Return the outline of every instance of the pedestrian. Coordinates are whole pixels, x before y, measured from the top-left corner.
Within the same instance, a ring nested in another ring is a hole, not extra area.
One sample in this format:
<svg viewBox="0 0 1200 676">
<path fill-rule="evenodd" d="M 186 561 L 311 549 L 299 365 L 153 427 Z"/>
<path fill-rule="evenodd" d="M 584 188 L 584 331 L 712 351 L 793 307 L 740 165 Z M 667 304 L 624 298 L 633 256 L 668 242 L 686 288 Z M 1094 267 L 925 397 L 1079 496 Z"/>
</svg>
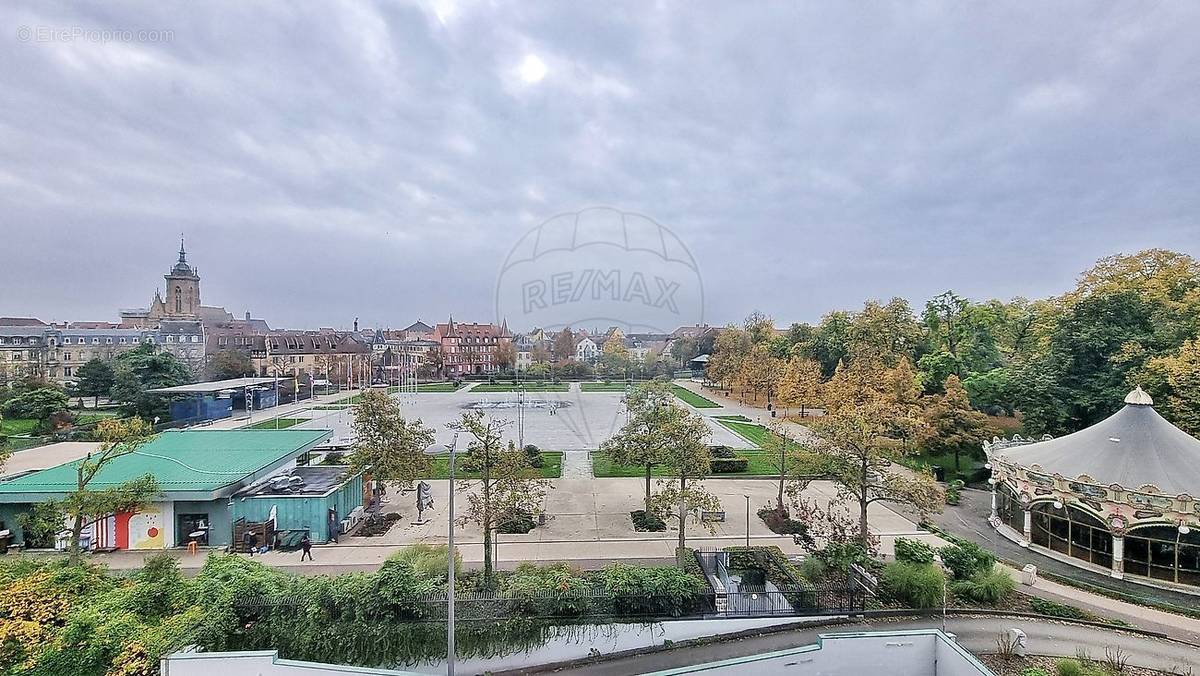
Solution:
<svg viewBox="0 0 1200 676">
<path fill-rule="evenodd" d="M 250 556 L 252 559 L 254 551 L 257 547 L 257 536 L 253 531 L 248 529 L 244 534 L 243 541 Z"/>
<path fill-rule="evenodd" d="M 311 553 L 312 543 L 308 534 L 305 534 L 300 542 L 302 551 L 301 561 L 304 561 L 306 556 L 309 561 L 312 561 L 312 557 Z"/>
</svg>

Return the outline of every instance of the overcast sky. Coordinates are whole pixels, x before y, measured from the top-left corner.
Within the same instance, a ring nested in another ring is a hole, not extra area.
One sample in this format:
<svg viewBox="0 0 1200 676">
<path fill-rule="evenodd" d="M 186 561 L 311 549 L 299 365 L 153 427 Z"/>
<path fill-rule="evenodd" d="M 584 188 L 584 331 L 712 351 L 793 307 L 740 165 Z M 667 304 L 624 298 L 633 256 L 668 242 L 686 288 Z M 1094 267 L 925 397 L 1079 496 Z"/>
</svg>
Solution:
<svg viewBox="0 0 1200 676">
<path fill-rule="evenodd" d="M 918 305 L 948 287 L 975 298 L 1055 295 L 1099 257 L 1157 246 L 1200 255 L 1200 3 L 994 3 L 459 2 L 427 4 L 182 2 L 2 3 L 0 17 L 0 315 L 34 315 L 48 321 L 114 319 L 119 307 L 146 306 L 186 233 L 190 261 L 199 267 L 205 303 L 262 316 L 277 326 L 403 325 L 414 320 L 492 320 L 496 280 L 507 253 L 525 232 L 557 214 L 601 205 L 645 215 L 674 232 L 696 260 L 705 289 L 704 320 L 725 324 L 759 308 L 784 324 L 898 294 Z M 132 38 L 71 34 L 76 29 L 133 30 Z"/>
</svg>

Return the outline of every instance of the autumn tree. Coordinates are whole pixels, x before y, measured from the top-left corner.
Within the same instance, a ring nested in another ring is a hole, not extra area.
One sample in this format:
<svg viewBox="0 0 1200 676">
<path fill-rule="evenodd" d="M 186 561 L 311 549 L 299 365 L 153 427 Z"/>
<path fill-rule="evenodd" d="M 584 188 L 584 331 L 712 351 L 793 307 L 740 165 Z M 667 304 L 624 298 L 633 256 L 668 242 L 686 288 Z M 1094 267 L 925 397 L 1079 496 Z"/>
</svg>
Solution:
<svg viewBox="0 0 1200 676">
<path fill-rule="evenodd" d="M 664 519 L 675 518 L 678 522 L 677 562 L 682 568 L 685 564 L 686 533 L 689 517 L 703 511 L 714 511 L 720 508 L 719 499 L 705 489 L 701 482 L 711 471 L 711 454 L 705 442 L 710 432 L 703 418 L 671 402 L 664 407 L 654 433 L 660 440 L 660 465 L 665 476 L 658 481 L 658 490 L 649 501 L 649 511 Z"/>
<path fill-rule="evenodd" d="M 925 425 L 920 418 L 920 402 L 914 373 L 902 358 L 894 368 L 887 368 L 881 362 L 861 359 L 840 367 L 828 386 L 826 402 L 827 414 L 812 424 L 819 435 L 806 462 L 812 465 L 807 471 L 828 476 L 838 487 L 838 496 L 857 505 L 859 540 L 868 543 L 867 510 L 871 503 L 884 502 L 909 505 L 923 512 L 941 509 L 941 490 L 929 475 L 902 467 L 902 459 L 919 451 L 906 441 L 915 437 Z"/>
<path fill-rule="evenodd" d="M 425 450 L 434 444 L 434 431 L 423 425 L 421 420 L 408 421 L 404 418 L 398 401 L 384 392 L 372 389 L 364 391 L 353 408 L 355 440 L 350 457 L 351 464 L 358 470 L 369 470 L 377 480 L 394 482 L 404 489 L 411 488 L 414 480 L 431 475 L 432 462 Z"/>
<path fill-rule="evenodd" d="M 568 361 L 574 357 L 576 346 L 574 336 L 570 327 L 564 327 L 554 338 L 552 346 L 553 359 L 560 363 Z"/>
<path fill-rule="evenodd" d="M 481 411 L 466 411 L 457 421 L 447 424 L 450 429 L 469 436 L 467 451 L 461 458 L 461 469 L 480 475 L 478 480 L 460 480 L 456 489 L 467 496 L 467 508 L 458 520 L 460 525 L 471 523 L 478 525 L 483 533 L 484 569 L 484 585 L 490 589 L 493 585 L 492 536 L 497 526 L 517 517 L 533 515 L 540 511 L 549 483 L 531 467 L 528 456 L 511 441 L 506 445 L 502 442 L 502 434 L 509 421 L 490 418 Z"/>
<path fill-rule="evenodd" d="M 657 381 L 644 384 L 632 389 L 625 397 L 625 405 L 629 414 L 629 420 L 616 434 L 601 444 L 600 449 L 616 464 L 644 468 L 645 489 L 644 502 L 647 513 L 651 512 L 652 484 L 652 472 L 654 467 L 662 462 L 667 439 L 663 432 L 678 413 L 673 408 L 674 394 L 669 384 Z"/>
<path fill-rule="evenodd" d="M 957 375 L 949 375 L 944 384 L 944 393 L 934 396 L 925 413 L 926 426 L 921 435 L 922 446 L 928 451 L 934 453 L 950 452 L 954 454 L 956 471 L 961 469 L 961 454 L 980 447 L 987 434 L 987 418 L 971 406 L 967 393 Z"/>
<path fill-rule="evenodd" d="M 502 370 L 514 370 L 517 362 L 517 353 L 516 348 L 512 342 L 508 340 L 503 340 L 498 345 L 495 352 L 496 366 Z"/>
<path fill-rule="evenodd" d="M 1147 389 L 1154 397 L 1157 405 L 1162 414 L 1182 429 L 1195 436 L 1200 436 L 1200 340 L 1188 340 L 1174 354 L 1151 357 L 1137 379 L 1144 381 Z"/>
<path fill-rule="evenodd" d="M 778 378 L 776 385 L 778 403 L 785 407 L 785 417 L 789 408 L 799 408 L 803 418 L 806 407 L 819 401 L 822 386 L 821 369 L 820 365 L 816 360 L 796 355 L 788 359 Z"/>
</svg>

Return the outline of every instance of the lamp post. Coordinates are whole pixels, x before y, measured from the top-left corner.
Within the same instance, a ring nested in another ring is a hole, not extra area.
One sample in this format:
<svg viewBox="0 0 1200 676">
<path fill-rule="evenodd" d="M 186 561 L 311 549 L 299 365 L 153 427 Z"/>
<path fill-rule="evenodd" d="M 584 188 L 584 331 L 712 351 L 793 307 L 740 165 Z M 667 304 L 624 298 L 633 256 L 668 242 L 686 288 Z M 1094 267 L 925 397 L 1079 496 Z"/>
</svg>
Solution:
<svg viewBox="0 0 1200 676">
<path fill-rule="evenodd" d="M 447 676 L 454 676 L 455 656 L 455 567 L 454 544 L 454 496 L 455 452 L 457 437 L 457 432 L 447 446 L 449 457 L 448 463 L 449 469 L 448 516 L 448 604 L 447 627 Z"/>
</svg>

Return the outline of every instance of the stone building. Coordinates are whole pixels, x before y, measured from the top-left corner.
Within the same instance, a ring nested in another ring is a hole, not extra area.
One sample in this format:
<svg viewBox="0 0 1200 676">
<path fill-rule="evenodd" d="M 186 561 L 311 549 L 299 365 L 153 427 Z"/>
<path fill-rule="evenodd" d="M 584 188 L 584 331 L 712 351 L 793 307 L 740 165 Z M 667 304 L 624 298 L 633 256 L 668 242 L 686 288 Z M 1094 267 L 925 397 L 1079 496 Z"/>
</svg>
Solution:
<svg viewBox="0 0 1200 676">
<path fill-rule="evenodd" d="M 440 344 L 442 353 L 442 376 L 455 377 L 464 375 L 494 373 L 500 370 L 496 352 L 501 345 L 511 342 L 513 336 L 505 323 L 501 325 L 455 322 L 450 315 L 448 322 L 435 327 L 432 339 Z"/>
</svg>

